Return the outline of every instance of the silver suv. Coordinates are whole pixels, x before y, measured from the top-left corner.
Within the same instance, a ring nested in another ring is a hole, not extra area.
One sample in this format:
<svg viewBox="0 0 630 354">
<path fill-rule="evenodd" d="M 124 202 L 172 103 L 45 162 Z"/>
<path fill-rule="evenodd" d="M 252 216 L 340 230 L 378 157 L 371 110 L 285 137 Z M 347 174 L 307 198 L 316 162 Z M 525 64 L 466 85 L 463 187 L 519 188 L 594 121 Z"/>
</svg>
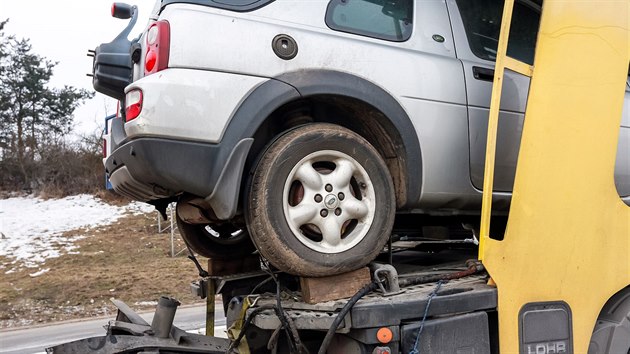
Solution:
<svg viewBox="0 0 630 354">
<path fill-rule="evenodd" d="M 98 46 L 94 62 L 94 87 L 122 101 L 124 114 L 112 121 L 106 171 L 115 190 L 134 199 L 148 202 L 163 210 L 170 201 L 178 201 L 177 220 L 183 236 L 192 249 L 208 257 L 236 257 L 257 250 L 280 270 L 307 276 L 322 276 L 355 269 L 375 258 L 389 238 L 396 215 L 479 215 L 481 200 L 488 113 L 502 4 L 500 0 L 319 0 L 315 1 L 263 0 L 158 0 L 146 30 L 136 40 L 126 40 L 130 26 L 113 42 Z M 499 128 L 493 208 L 505 211 L 509 208 L 530 79 L 513 72 L 506 73 Z M 516 3 L 508 55 L 532 64 L 540 14 L 540 0 L 523 0 Z M 617 189 L 624 202 L 630 203 L 630 90 L 627 86 L 615 175 Z M 114 16 L 136 20 L 135 7 L 115 3 Z"/>
</svg>

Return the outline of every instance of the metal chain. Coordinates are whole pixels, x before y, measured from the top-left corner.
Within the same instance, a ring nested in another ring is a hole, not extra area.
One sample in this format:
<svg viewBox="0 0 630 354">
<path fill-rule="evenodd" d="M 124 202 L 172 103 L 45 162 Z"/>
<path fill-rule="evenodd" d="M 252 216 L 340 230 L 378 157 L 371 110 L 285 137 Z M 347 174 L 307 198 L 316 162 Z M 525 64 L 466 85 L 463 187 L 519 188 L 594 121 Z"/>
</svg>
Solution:
<svg viewBox="0 0 630 354">
<path fill-rule="evenodd" d="M 430 306 L 432 300 L 437 294 L 443 284 L 448 281 L 443 280 L 439 280 L 436 287 L 430 294 L 425 308 L 424 313 L 415 341 L 413 349 L 408 354 L 420 354 L 418 347 L 420 337 L 423 330 Z"/>
</svg>

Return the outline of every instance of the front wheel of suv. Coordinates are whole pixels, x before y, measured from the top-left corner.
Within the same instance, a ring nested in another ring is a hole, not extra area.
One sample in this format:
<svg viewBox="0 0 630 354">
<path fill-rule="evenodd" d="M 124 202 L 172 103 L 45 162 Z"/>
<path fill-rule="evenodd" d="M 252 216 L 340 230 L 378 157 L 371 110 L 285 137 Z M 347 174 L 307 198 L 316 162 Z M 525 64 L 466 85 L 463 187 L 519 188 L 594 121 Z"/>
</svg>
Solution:
<svg viewBox="0 0 630 354">
<path fill-rule="evenodd" d="M 394 188 L 387 166 L 379 154 L 364 138 L 349 130 L 333 124 L 316 123 L 298 127 L 283 134 L 268 147 L 261 157 L 250 182 L 246 212 L 247 223 L 251 237 L 260 253 L 279 269 L 289 273 L 304 276 L 326 276 L 345 272 L 360 268 L 375 258 L 383 248 L 392 229 L 395 212 Z"/>
</svg>

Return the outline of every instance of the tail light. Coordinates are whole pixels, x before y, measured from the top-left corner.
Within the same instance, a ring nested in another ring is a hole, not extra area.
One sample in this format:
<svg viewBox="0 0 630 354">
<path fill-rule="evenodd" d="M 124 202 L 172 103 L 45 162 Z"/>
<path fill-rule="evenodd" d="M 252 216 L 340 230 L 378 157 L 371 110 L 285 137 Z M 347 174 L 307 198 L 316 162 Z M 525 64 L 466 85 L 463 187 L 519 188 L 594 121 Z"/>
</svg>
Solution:
<svg viewBox="0 0 630 354">
<path fill-rule="evenodd" d="M 170 47 L 170 27 L 168 21 L 162 20 L 152 24 L 148 30 L 146 36 L 147 50 L 145 56 L 145 75 L 152 74 L 167 68 L 168 64 Z"/>
<path fill-rule="evenodd" d="M 138 117 L 142 109 L 143 95 L 141 89 L 132 89 L 126 94 L 125 99 L 125 120 L 128 122 Z"/>
<path fill-rule="evenodd" d="M 106 158 L 107 156 L 107 142 L 105 138 L 103 138 L 103 153 L 102 151 L 103 158 Z"/>
</svg>

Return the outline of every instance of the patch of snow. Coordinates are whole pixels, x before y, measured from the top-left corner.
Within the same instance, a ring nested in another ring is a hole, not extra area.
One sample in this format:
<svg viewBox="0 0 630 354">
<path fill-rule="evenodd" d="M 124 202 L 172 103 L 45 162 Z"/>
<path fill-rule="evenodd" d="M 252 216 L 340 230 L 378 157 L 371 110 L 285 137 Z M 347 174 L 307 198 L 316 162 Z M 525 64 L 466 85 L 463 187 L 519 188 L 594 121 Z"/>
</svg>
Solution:
<svg viewBox="0 0 630 354">
<path fill-rule="evenodd" d="M 134 202 L 121 207 L 111 205 L 91 195 L 84 194 L 58 199 L 51 199 L 45 200 L 35 197 L 16 197 L 0 200 L 0 233 L 4 236 L 0 237 L 0 255 L 12 260 L 2 266 L 12 265 L 11 269 L 4 273 L 9 274 L 15 271 L 16 267 L 37 268 L 47 259 L 59 257 L 62 253 L 77 252 L 77 247 L 73 243 L 87 236 L 61 237 L 64 232 L 81 228 L 92 228 L 113 223 L 125 215 L 131 214 L 136 215 L 147 213 L 154 211 L 153 206 L 144 203 Z"/>
<path fill-rule="evenodd" d="M 133 214 L 134 215 L 138 215 L 150 213 L 155 211 L 155 207 L 154 206 L 149 204 L 136 201 L 129 203 L 126 207 L 125 207 L 127 211 Z"/>
<path fill-rule="evenodd" d="M 44 274 L 50 270 L 50 268 L 44 268 L 46 269 L 42 269 L 34 273 L 30 273 L 29 276 L 32 277 L 37 277 L 43 274 Z"/>
<path fill-rule="evenodd" d="M 139 306 L 157 306 L 157 301 L 138 301 L 140 302 L 135 302 L 134 305 Z"/>
</svg>

